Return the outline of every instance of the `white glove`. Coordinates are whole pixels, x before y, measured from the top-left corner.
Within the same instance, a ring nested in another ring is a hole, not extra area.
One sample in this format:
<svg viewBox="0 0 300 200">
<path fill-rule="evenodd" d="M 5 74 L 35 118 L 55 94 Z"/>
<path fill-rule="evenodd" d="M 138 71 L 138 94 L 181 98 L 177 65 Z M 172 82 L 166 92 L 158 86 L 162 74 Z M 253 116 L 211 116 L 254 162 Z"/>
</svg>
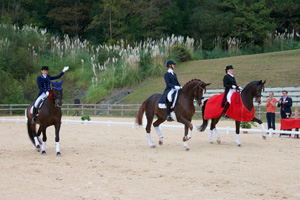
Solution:
<svg viewBox="0 0 300 200">
<path fill-rule="evenodd" d="M 177 90 L 181 89 L 181 87 L 179 86 L 175 86 L 173 87 Z"/>
<path fill-rule="evenodd" d="M 180 86 L 180 89 L 182 89 L 182 86 Z"/>
<path fill-rule="evenodd" d="M 65 66 L 62 71 L 64 74 L 69 68 L 69 66 Z"/>
<path fill-rule="evenodd" d="M 232 88 L 235 89 L 237 87 L 234 85 L 232 85 Z"/>
<path fill-rule="evenodd" d="M 46 94 L 46 96 L 49 96 L 49 91 L 47 91 Z"/>
<path fill-rule="evenodd" d="M 239 90 L 242 90 L 243 88 L 239 86 L 239 88 L 238 86 Z"/>
</svg>

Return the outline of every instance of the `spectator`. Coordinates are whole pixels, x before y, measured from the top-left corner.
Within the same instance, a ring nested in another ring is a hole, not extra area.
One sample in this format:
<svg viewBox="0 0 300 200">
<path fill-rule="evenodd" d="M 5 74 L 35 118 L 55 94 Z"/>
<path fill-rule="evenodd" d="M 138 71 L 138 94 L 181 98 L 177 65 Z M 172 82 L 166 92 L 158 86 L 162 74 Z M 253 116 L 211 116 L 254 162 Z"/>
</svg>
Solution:
<svg viewBox="0 0 300 200">
<path fill-rule="evenodd" d="M 268 124 L 268 129 L 273 128 L 271 129 L 275 130 L 275 115 L 276 103 L 276 99 L 272 96 L 274 96 L 274 93 L 273 92 L 269 92 L 269 98 L 266 100 L 265 107 L 267 107 L 267 111 L 266 116 Z"/>
<path fill-rule="evenodd" d="M 282 107 L 280 109 L 281 119 L 285 119 L 290 117 L 292 113 L 291 109 L 292 105 L 292 98 L 291 98 L 287 96 L 288 92 L 285 90 L 282 92 L 283 96 L 278 102 L 278 107 Z"/>
</svg>

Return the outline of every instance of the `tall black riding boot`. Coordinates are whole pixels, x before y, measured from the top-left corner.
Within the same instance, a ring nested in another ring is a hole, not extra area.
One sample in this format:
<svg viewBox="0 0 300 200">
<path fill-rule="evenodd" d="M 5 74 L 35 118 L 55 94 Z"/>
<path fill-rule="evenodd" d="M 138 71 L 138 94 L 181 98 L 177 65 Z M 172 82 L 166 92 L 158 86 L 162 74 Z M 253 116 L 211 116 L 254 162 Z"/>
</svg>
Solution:
<svg viewBox="0 0 300 200">
<path fill-rule="evenodd" d="M 38 109 L 34 107 L 36 106 L 33 106 L 33 111 L 31 124 L 35 124 L 36 122 L 36 116 Z"/>
<path fill-rule="evenodd" d="M 227 111 L 230 105 L 228 102 L 227 103 L 224 108 L 222 116 L 225 118 L 227 117 L 226 114 Z"/>
<path fill-rule="evenodd" d="M 170 115 L 171 109 L 171 102 L 167 101 L 167 121 L 171 121 L 169 122 L 174 121 Z"/>
</svg>

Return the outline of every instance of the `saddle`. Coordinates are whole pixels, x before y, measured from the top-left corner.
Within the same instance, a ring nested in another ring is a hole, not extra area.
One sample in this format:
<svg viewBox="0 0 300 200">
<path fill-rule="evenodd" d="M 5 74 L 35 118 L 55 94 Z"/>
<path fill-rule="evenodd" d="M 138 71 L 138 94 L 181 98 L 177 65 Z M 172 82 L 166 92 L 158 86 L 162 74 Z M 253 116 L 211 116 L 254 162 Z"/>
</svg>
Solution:
<svg viewBox="0 0 300 200">
<path fill-rule="evenodd" d="M 37 109 L 39 109 L 37 111 L 37 115 L 35 116 L 38 116 L 38 113 L 43 104 L 46 99 L 47 98 L 43 99 L 42 100 L 39 105 Z M 50 97 L 48 97 L 51 102 L 53 94 L 51 90 L 49 96 Z M 33 106 L 31 106 L 30 110 L 30 114 L 33 114 Z"/>
<path fill-rule="evenodd" d="M 172 109 L 174 108 L 176 103 L 181 90 L 175 90 L 171 96 L 171 102 L 170 100 L 171 105 L 171 109 Z M 166 109 L 167 107 L 166 103 L 159 103 L 158 106 L 160 109 Z M 169 101 L 167 96 L 165 102 Z"/>
</svg>

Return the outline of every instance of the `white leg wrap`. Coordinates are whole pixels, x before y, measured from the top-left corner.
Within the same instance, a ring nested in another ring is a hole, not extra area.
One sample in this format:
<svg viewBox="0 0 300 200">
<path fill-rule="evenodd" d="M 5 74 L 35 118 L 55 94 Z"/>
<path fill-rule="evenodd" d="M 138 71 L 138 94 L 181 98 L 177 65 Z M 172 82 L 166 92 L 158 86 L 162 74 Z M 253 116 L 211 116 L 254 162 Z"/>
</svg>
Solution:
<svg viewBox="0 0 300 200">
<path fill-rule="evenodd" d="M 188 142 L 186 140 L 183 145 L 186 149 L 189 149 Z"/>
<path fill-rule="evenodd" d="M 188 129 L 188 133 L 187 137 L 189 140 L 192 136 L 192 130 Z"/>
<path fill-rule="evenodd" d="M 269 137 L 273 137 L 273 131 L 272 133 L 273 129 L 271 127 L 269 130 Z"/>
<path fill-rule="evenodd" d="M 213 129 L 216 135 L 218 141 L 220 141 L 220 137 L 218 132 L 216 128 Z"/>
<path fill-rule="evenodd" d="M 56 152 L 60 152 L 60 147 L 59 142 L 56 142 Z"/>
<path fill-rule="evenodd" d="M 239 139 L 239 134 L 236 134 L 235 141 L 238 145 L 240 144 Z"/>
<path fill-rule="evenodd" d="M 151 148 L 153 145 L 153 143 L 152 142 L 150 133 L 147 133 L 148 144 Z"/>
<path fill-rule="evenodd" d="M 38 138 L 36 137 L 34 137 L 35 145 L 36 146 L 40 145 L 39 144 Z"/>
<path fill-rule="evenodd" d="M 163 136 L 160 130 L 159 125 L 158 127 L 154 127 L 157 133 L 159 138 L 163 138 Z"/>
<path fill-rule="evenodd" d="M 213 141 L 212 140 L 213 130 L 209 130 L 209 140 L 212 144 Z"/>
<path fill-rule="evenodd" d="M 262 132 L 263 132 L 263 136 L 265 136 L 266 132 L 267 132 L 263 124 L 264 123 L 260 124 Z"/>
<path fill-rule="evenodd" d="M 42 142 L 42 151 L 45 151 L 46 142 Z"/>
</svg>

